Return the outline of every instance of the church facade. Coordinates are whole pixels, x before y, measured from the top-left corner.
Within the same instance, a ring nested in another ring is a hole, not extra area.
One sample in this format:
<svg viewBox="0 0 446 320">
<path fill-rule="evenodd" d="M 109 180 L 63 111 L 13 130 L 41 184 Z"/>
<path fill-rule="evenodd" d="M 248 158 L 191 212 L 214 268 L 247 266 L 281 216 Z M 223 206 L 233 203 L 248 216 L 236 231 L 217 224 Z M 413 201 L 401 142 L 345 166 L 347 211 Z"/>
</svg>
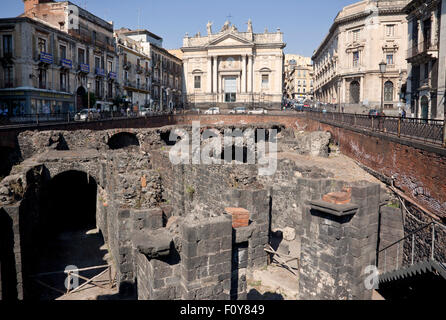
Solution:
<svg viewBox="0 0 446 320">
<path fill-rule="evenodd" d="M 269 107 L 279 107 L 281 103 L 283 94 L 283 49 L 286 45 L 283 41 L 283 34 L 279 29 L 275 32 L 253 33 L 252 22 L 248 22 L 247 32 L 241 32 L 233 25 L 227 21 L 219 32 L 212 33 L 212 23 L 207 23 L 207 36 L 201 36 L 199 32 L 193 37 L 186 35 L 183 40 L 183 62 L 184 74 L 183 91 L 186 95 L 185 99 L 189 105 L 202 106 L 217 105 L 221 107 L 244 106 L 248 107 L 259 103 Z"/>
</svg>

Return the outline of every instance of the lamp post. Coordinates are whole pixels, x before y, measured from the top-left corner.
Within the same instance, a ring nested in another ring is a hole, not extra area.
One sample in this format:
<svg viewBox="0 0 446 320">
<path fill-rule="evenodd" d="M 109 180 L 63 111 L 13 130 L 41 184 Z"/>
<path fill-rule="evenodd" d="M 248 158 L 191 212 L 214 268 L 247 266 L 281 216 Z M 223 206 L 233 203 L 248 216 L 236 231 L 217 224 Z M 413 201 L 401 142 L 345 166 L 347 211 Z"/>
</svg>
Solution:
<svg viewBox="0 0 446 320">
<path fill-rule="evenodd" d="M 343 111 L 341 107 L 341 98 L 340 94 L 342 82 L 342 79 L 338 79 L 338 84 L 337 82 L 338 90 L 338 104 L 339 112 Z"/>
<path fill-rule="evenodd" d="M 381 93 L 381 108 L 380 112 L 383 113 L 384 103 L 384 73 L 386 73 L 386 69 L 387 63 L 384 61 L 383 61 L 379 63 L 379 68 L 381 75 L 382 80 Z"/>
<path fill-rule="evenodd" d="M 87 102 L 88 108 L 87 117 L 88 121 L 90 117 L 90 89 L 91 85 L 90 82 L 87 82 Z"/>
</svg>

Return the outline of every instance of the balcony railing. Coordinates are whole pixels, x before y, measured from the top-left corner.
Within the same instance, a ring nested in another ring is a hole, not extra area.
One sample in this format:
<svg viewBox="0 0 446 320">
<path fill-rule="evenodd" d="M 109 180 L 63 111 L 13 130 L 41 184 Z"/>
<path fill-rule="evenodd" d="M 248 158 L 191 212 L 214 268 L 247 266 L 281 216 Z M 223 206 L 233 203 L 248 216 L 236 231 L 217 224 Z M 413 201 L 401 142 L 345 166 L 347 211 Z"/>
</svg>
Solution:
<svg viewBox="0 0 446 320">
<path fill-rule="evenodd" d="M 410 59 L 420 54 L 429 52 L 430 51 L 438 51 L 438 44 L 434 44 L 429 40 L 430 41 L 426 41 L 418 43 L 408 50 L 407 55 L 407 59 Z"/>
</svg>

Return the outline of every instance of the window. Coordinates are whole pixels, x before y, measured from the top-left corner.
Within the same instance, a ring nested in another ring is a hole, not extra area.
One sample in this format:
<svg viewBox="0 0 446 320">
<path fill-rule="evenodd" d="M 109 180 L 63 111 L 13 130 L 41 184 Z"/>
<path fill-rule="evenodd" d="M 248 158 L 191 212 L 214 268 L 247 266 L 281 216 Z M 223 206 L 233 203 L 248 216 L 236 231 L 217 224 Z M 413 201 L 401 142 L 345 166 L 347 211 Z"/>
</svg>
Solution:
<svg viewBox="0 0 446 320">
<path fill-rule="evenodd" d="M 113 62 L 112 61 L 108 61 L 108 70 L 107 68 L 108 73 L 113 72 Z"/>
<path fill-rule="evenodd" d="M 393 83 L 391 81 L 387 81 L 384 85 L 384 101 L 389 102 L 389 101 L 393 101 L 393 91 L 394 91 L 393 87 Z"/>
<path fill-rule="evenodd" d="M 4 35 L 3 38 L 3 56 L 12 55 L 12 36 L 10 35 Z"/>
<path fill-rule="evenodd" d="M 389 37 L 394 37 L 395 35 L 395 25 L 391 24 L 393 25 L 386 25 L 386 36 Z"/>
<path fill-rule="evenodd" d="M 39 88 L 42 89 L 46 89 L 46 81 L 47 73 L 46 69 L 42 69 L 44 68 L 40 69 L 39 70 L 39 78 L 38 76 L 39 84 Z"/>
<path fill-rule="evenodd" d="M 200 89 L 201 87 L 201 76 L 195 76 L 194 79 L 194 88 L 196 89 Z"/>
<path fill-rule="evenodd" d="M 81 64 L 85 64 L 85 50 L 79 48 L 78 51 L 78 62 Z"/>
<path fill-rule="evenodd" d="M 137 88 L 140 88 L 140 78 L 137 78 Z"/>
<path fill-rule="evenodd" d="M 127 82 L 128 80 L 128 73 L 126 70 L 124 73 L 124 78 Z"/>
<path fill-rule="evenodd" d="M 96 41 L 97 35 L 96 31 L 92 31 L 92 40 L 95 41 Z"/>
<path fill-rule="evenodd" d="M 353 67 L 358 67 L 359 63 L 359 53 L 360 52 L 356 51 L 354 52 L 353 53 Z"/>
<path fill-rule="evenodd" d="M 429 63 L 426 63 L 424 66 L 424 79 L 428 79 L 429 77 Z"/>
<path fill-rule="evenodd" d="M 59 48 L 60 54 L 61 59 L 66 59 L 66 46 L 62 45 L 61 44 Z"/>
<path fill-rule="evenodd" d="M 354 42 L 358 42 L 360 37 L 360 29 L 358 29 L 353 31 L 352 32 L 352 41 Z"/>
<path fill-rule="evenodd" d="M 8 66 L 4 68 L 4 75 L 5 87 L 8 88 L 13 87 L 13 70 L 12 66 Z"/>
<path fill-rule="evenodd" d="M 99 57 L 95 57 L 95 68 L 100 68 L 100 58 Z"/>
<path fill-rule="evenodd" d="M 68 89 L 67 84 L 67 73 L 63 72 L 61 72 L 60 75 L 60 90 L 65 92 L 69 91 L 66 89 Z"/>
<path fill-rule="evenodd" d="M 386 57 L 387 65 L 394 65 L 394 63 L 393 54 L 387 54 Z"/>
<path fill-rule="evenodd" d="M 303 80 L 303 86 L 306 86 L 306 80 Z"/>
<path fill-rule="evenodd" d="M 127 64 L 127 55 L 125 52 L 124 57 L 124 64 Z"/>
<path fill-rule="evenodd" d="M 40 53 L 45 52 L 46 52 L 46 40 L 41 38 L 39 38 L 38 41 L 38 48 Z"/>
<path fill-rule="evenodd" d="M 269 75 L 262 75 L 262 88 L 268 88 L 269 86 Z"/>
</svg>

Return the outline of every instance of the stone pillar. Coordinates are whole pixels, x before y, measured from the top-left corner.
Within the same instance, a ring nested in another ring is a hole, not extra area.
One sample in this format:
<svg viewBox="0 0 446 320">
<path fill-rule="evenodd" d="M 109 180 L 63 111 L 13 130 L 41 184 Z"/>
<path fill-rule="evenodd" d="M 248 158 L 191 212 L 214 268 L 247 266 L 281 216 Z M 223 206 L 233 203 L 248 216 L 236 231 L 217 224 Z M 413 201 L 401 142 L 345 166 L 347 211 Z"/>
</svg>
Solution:
<svg viewBox="0 0 446 320">
<path fill-rule="evenodd" d="M 334 300 L 356 299 L 363 300 L 371 299 L 372 290 L 365 288 L 365 271 L 367 267 L 376 263 L 376 249 L 378 233 L 380 193 L 380 185 L 364 182 L 356 182 L 351 185 L 349 193 L 351 202 L 341 201 L 334 203 L 330 203 L 323 200 L 311 200 L 308 207 L 304 210 L 302 219 L 303 233 L 301 238 L 300 275 L 299 287 L 301 300 L 311 299 Z M 322 197 L 327 200 L 326 196 Z"/>
<path fill-rule="evenodd" d="M 419 20 L 417 21 L 418 25 L 418 44 L 413 44 L 415 45 L 413 46 L 418 45 L 418 51 L 419 49 L 420 51 L 420 46 L 419 44 L 423 42 L 424 41 L 423 32 L 423 25 L 421 21 L 422 20 Z"/>
<path fill-rule="evenodd" d="M 253 82 L 252 84 L 253 76 L 253 59 L 252 55 L 249 55 L 248 58 L 248 73 L 247 71 L 248 77 L 248 84 L 247 82 L 248 89 L 248 93 L 252 93 L 253 91 Z"/>
<path fill-rule="evenodd" d="M 212 57 L 208 57 L 207 60 L 207 91 L 208 93 L 212 93 Z"/>
<path fill-rule="evenodd" d="M 241 79 L 242 83 L 241 90 L 242 93 L 246 93 L 246 55 L 243 55 L 242 58 L 242 75 Z"/>
<path fill-rule="evenodd" d="M 360 102 L 363 102 L 364 98 L 364 78 L 362 75 L 360 78 Z"/>
<path fill-rule="evenodd" d="M 431 13 L 431 45 L 433 46 L 437 44 L 437 32 L 438 28 L 437 23 L 437 19 L 436 10 L 433 10 Z"/>
<path fill-rule="evenodd" d="M 212 93 L 216 94 L 217 93 L 218 93 L 217 79 L 218 69 L 218 58 L 219 57 L 215 56 L 211 59 L 213 59 L 213 76 Z"/>
</svg>

